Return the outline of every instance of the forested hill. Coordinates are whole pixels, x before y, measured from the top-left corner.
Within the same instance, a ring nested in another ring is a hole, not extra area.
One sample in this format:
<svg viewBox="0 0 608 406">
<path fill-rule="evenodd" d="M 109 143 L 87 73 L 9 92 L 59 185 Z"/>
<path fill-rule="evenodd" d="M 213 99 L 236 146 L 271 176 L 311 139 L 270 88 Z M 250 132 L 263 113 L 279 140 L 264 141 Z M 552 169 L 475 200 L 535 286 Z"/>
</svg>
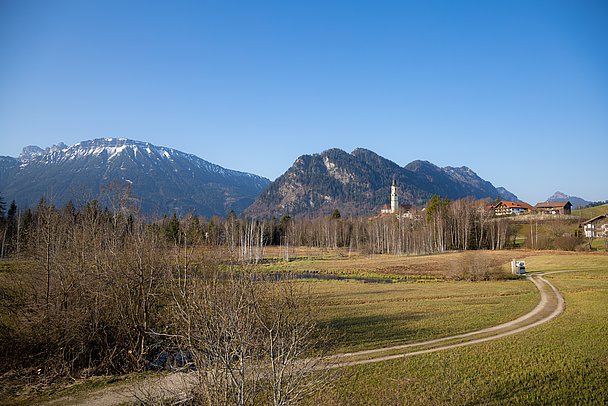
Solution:
<svg viewBox="0 0 608 406">
<path fill-rule="evenodd" d="M 287 171 L 273 182 L 255 201 L 247 210 L 248 214 L 259 216 L 280 216 L 286 214 L 298 216 L 313 216 L 330 214 L 335 208 L 347 215 L 368 215 L 378 212 L 381 206 L 389 201 L 391 183 L 394 175 L 399 187 L 399 198 L 401 204 L 409 203 L 417 206 L 424 205 L 432 195 L 448 196 L 451 200 L 470 196 L 476 198 L 517 198 L 505 189 L 499 191 L 489 182 L 480 178 L 477 174 L 467 167 L 449 167 L 441 168 L 427 161 L 414 161 L 403 167 L 371 151 L 359 148 L 350 153 L 337 149 L 331 149 L 318 154 L 300 156 Z"/>
<path fill-rule="evenodd" d="M 133 204 L 140 207 L 144 213 L 161 215 L 174 213 L 183 214 L 190 212 L 207 217 L 214 215 L 224 216 L 232 210 L 240 214 L 269 183 L 268 179 L 252 174 L 226 169 L 193 155 L 169 148 L 157 146 L 144 142 L 115 138 L 106 138 L 80 142 L 72 146 L 61 144 L 45 149 L 34 146 L 24 148 L 19 158 L 0 157 L 0 194 L 8 203 L 14 199 L 19 207 L 32 207 L 44 196 L 56 205 L 61 206 L 72 200 L 75 204 L 92 199 L 104 200 L 108 185 L 117 184 L 130 187 Z"/>
</svg>

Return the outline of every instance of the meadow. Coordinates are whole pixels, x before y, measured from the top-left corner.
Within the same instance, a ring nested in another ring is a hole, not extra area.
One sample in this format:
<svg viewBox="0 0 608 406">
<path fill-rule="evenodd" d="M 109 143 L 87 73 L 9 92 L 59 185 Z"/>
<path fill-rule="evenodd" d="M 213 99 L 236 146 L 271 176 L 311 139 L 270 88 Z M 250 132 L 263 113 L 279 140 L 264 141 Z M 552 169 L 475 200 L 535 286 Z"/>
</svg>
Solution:
<svg viewBox="0 0 608 406">
<path fill-rule="evenodd" d="M 539 295 L 533 284 L 524 280 L 505 280 L 478 282 L 460 281 L 397 283 L 365 283 L 349 281 L 330 281 L 306 282 L 307 287 L 319 302 L 320 310 L 316 319 L 322 327 L 327 327 L 334 337 L 332 341 L 331 352 L 347 352 L 403 344 L 459 334 L 499 324 L 516 318 L 532 309 L 538 303 Z"/>
<path fill-rule="evenodd" d="M 588 219 L 604 214 L 608 213 L 608 204 L 603 204 L 605 205 L 601 205 L 588 208 L 572 210 L 572 214 L 579 217 L 583 219 Z"/>
<path fill-rule="evenodd" d="M 320 396 L 309 399 L 309 403 L 361 405 L 444 404 L 604 404 L 608 401 L 608 320 L 605 309 L 608 304 L 608 255 L 537 255 L 527 260 L 527 267 L 539 272 L 570 271 L 551 274 L 546 277 L 562 292 L 566 301 L 566 311 L 555 320 L 520 334 L 485 343 L 390 361 L 344 368 L 341 377 Z M 480 292 L 486 290 L 486 282 L 477 282 Z"/>
<path fill-rule="evenodd" d="M 321 392 L 305 400 L 304 404 L 343 405 L 516 404 L 605 404 L 608 400 L 608 321 L 605 310 L 608 305 L 608 255 L 597 253 L 576 253 L 517 250 L 489 252 L 455 252 L 430 256 L 350 255 L 342 251 L 303 251 L 291 262 L 269 262 L 258 266 L 258 270 L 272 273 L 283 272 L 295 275 L 304 272 L 353 276 L 348 280 L 326 280 L 302 279 L 297 282 L 319 307 L 314 319 L 330 332 L 329 353 L 334 354 L 411 343 L 468 332 L 512 320 L 532 310 L 539 302 L 539 293 L 530 281 L 510 276 L 508 264 L 511 258 L 525 259 L 528 272 L 556 272 L 546 276 L 562 293 L 566 301 L 566 311 L 554 320 L 525 332 L 484 343 L 394 360 L 341 368 L 336 371 L 336 378 Z M 86 403 L 87 392 L 95 388 L 125 385 L 123 377 L 111 377 L 79 382 L 68 389 L 49 388 L 34 394 L 24 394 L 0 403 L 27 404 L 56 398 L 67 393 Z M 494 269 L 485 280 L 471 280 L 462 269 L 484 266 Z M 393 283 L 365 283 L 357 279 L 360 275 Z M 128 381 L 143 379 L 139 376 L 125 376 Z"/>
<path fill-rule="evenodd" d="M 302 256 L 293 258 L 288 262 L 281 261 L 262 264 L 256 267 L 257 271 L 271 273 L 306 273 L 331 274 L 363 278 L 368 277 L 384 278 L 399 280 L 454 280 L 469 279 L 473 276 L 466 273 L 474 270 L 480 273 L 479 278 L 472 279 L 483 279 L 483 272 L 490 272 L 485 279 L 505 278 L 509 272 L 508 264 L 512 258 L 523 259 L 543 253 L 538 251 L 524 250 L 486 251 L 449 252 L 441 254 L 406 256 L 384 254 L 368 255 L 361 255 L 356 253 L 349 255 L 344 250 L 329 251 L 325 250 L 320 256 Z M 561 255 L 562 251 L 554 251 L 553 255 Z"/>
</svg>

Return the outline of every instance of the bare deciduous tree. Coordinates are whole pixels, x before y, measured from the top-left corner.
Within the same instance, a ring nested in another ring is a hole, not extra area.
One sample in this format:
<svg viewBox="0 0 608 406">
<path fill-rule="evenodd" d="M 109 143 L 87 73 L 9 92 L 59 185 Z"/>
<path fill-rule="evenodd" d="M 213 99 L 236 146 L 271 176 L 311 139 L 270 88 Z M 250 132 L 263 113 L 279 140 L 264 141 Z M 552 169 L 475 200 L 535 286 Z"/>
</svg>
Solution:
<svg viewBox="0 0 608 406">
<path fill-rule="evenodd" d="M 264 402 L 279 405 L 294 404 L 306 395 L 319 389 L 326 380 L 326 376 L 317 358 L 312 356 L 320 337 L 312 316 L 312 305 L 291 282 L 268 283 L 243 270 L 220 271 L 216 268 L 190 273 L 187 283 L 184 278 L 174 291 L 175 307 L 180 319 L 177 327 L 179 348 L 188 354 L 196 370 L 199 383 L 194 390 L 194 399 L 207 404 L 225 404 L 248 405 Z"/>
</svg>

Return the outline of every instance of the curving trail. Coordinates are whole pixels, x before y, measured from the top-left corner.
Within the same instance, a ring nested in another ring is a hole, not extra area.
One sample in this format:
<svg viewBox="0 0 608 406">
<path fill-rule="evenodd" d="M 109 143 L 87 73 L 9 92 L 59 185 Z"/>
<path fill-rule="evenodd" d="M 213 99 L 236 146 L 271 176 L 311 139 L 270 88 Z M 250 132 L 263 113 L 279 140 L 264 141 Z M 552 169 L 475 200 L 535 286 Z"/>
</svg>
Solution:
<svg viewBox="0 0 608 406">
<path fill-rule="evenodd" d="M 495 326 L 458 335 L 409 344 L 335 355 L 324 358 L 327 368 L 335 368 L 379 362 L 466 346 L 493 340 L 522 332 L 547 322 L 555 318 L 564 311 L 565 305 L 563 297 L 554 285 L 542 277 L 543 273 L 526 277 L 535 284 L 541 295 L 540 303 L 531 311 L 514 320 Z"/>
<path fill-rule="evenodd" d="M 334 355 L 322 358 L 318 369 L 331 369 L 379 362 L 413 356 L 481 343 L 516 334 L 533 328 L 554 319 L 564 311 L 565 305 L 564 299 L 555 286 L 545 279 L 542 273 L 526 276 L 530 281 L 535 284 L 541 295 L 538 305 L 530 312 L 514 320 L 495 326 L 462 334 L 414 343 L 348 353 Z M 77 404 L 97 406 L 105 406 L 137 402 L 142 399 L 154 399 L 159 401 L 163 398 L 181 396 L 186 393 L 189 386 L 193 384 L 194 378 L 192 374 L 175 373 L 165 376 L 146 380 L 135 384 L 126 384 L 118 387 L 102 389 L 89 394 L 86 398 L 78 399 L 66 397 L 49 402 L 46 404 Z"/>
</svg>

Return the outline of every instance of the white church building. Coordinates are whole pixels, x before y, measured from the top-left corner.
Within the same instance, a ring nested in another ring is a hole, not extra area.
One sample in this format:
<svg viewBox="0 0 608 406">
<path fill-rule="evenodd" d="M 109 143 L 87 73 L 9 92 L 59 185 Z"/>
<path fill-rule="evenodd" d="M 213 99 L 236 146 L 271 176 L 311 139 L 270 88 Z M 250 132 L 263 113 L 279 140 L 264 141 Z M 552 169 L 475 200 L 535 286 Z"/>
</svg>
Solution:
<svg viewBox="0 0 608 406">
<path fill-rule="evenodd" d="M 381 209 L 381 214 L 394 214 L 398 212 L 399 206 L 397 187 L 395 177 L 393 177 L 392 185 L 391 187 L 390 206 L 386 203 Z"/>
<path fill-rule="evenodd" d="M 398 218 L 407 218 L 411 219 L 414 218 L 412 211 L 412 207 L 409 203 L 402 207 L 399 206 L 399 199 L 397 182 L 394 176 L 391 187 L 390 201 L 390 205 L 385 203 L 381 208 L 379 214 L 370 218 L 372 219 L 389 216 L 395 216 Z"/>
</svg>

